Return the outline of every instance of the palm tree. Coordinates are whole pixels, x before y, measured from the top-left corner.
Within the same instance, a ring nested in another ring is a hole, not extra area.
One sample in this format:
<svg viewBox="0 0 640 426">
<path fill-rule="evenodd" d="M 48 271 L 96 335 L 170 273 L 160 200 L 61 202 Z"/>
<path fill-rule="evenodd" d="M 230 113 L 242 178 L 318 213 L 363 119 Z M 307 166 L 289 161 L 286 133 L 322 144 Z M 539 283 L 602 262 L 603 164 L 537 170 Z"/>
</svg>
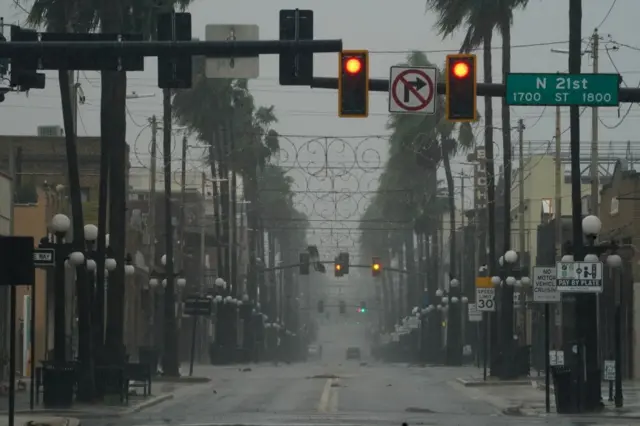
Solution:
<svg viewBox="0 0 640 426">
<path fill-rule="evenodd" d="M 67 169 L 69 184 L 69 196 L 73 218 L 72 225 L 74 250 L 84 252 L 85 247 L 83 237 L 84 231 L 83 216 L 74 120 L 71 93 L 70 74 L 68 70 L 60 70 L 58 73 L 65 133 L 65 144 L 67 159 Z M 95 386 L 93 371 L 92 327 L 91 310 L 91 295 L 87 284 L 87 273 L 86 268 L 82 267 L 77 270 L 76 290 L 77 309 L 79 320 L 79 357 L 81 367 L 79 385 L 81 389 L 79 393 L 79 400 L 89 401 L 93 398 Z M 45 27 L 47 31 L 58 32 L 78 31 L 82 32 L 90 30 L 94 24 L 94 16 L 90 13 L 72 13 L 70 5 L 50 0 L 35 0 L 29 12 L 26 22 L 34 28 Z"/>
</svg>

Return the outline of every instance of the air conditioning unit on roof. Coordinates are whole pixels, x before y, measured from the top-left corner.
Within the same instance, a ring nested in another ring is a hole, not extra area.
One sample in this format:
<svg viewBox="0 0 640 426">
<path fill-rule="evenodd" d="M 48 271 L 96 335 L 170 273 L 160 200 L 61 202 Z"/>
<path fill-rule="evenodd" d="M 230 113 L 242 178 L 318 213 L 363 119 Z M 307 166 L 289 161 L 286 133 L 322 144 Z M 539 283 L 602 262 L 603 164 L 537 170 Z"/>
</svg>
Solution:
<svg viewBox="0 0 640 426">
<path fill-rule="evenodd" d="M 38 126 L 37 131 L 37 135 L 40 137 L 57 137 L 64 136 L 64 131 L 61 126 L 55 125 L 52 125 L 48 126 Z"/>
</svg>

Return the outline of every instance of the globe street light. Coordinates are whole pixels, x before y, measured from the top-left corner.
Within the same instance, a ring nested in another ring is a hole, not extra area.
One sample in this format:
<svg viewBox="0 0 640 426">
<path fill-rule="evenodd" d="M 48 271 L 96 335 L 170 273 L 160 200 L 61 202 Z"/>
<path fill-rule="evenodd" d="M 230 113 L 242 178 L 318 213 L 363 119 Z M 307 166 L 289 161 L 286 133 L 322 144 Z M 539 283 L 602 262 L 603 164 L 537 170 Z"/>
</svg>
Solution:
<svg viewBox="0 0 640 426">
<path fill-rule="evenodd" d="M 97 240 L 98 236 L 98 227 L 92 224 L 88 224 L 84 226 L 84 236 L 85 240 L 89 242 L 93 242 Z"/>
<path fill-rule="evenodd" d="M 615 289 L 617 293 L 614 314 L 614 341 L 615 363 L 615 395 L 614 400 L 615 406 L 619 408 L 623 406 L 622 376 L 621 372 L 622 368 L 622 319 L 621 310 L 623 301 L 621 276 L 619 270 L 622 266 L 623 261 L 620 255 L 614 253 L 607 256 L 606 262 L 609 267 L 616 270 L 613 276 Z"/>
<path fill-rule="evenodd" d="M 596 215 L 590 215 L 585 217 L 582 221 L 582 229 L 584 234 L 588 237 L 595 238 L 601 232 L 602 226 L 602 222 Z"/>
<path fill-rule="evenodd" d="M 135 271 L 135 267 L 134 266 L 130 264 L 126 264 L 124 268 L 125 277 L 126 276 L 130 276 L 134 275 Z"/>
<path fill-rule="evenodd" d="M 109 272 L 110 272 L 114 271 L 117 267 L 117 261 L 113 258 L 108 258 L 106 259 L 105 260 L 105 269 Z"/>
<path fill-rule="evenodd" d="M 71 226 L 71 221 L 69 217 L 63 214 L 57 214 L 52 217 L 51 223 L 51 227 L 55 234 L 66 234 L 69 230 Z"/>
</svg>

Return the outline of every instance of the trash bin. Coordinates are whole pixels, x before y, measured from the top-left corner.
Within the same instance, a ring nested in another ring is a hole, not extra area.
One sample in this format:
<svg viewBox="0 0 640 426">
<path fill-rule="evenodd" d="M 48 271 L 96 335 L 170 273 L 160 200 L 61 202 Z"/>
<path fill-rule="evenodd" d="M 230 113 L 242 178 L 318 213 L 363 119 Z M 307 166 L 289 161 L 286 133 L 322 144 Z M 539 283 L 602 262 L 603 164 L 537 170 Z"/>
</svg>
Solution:
<svg viewBox="0 0 640 426">
<path fill-rule="evenodd" d="M 103 397 L 116 397 L 123 401 L 126 395 L 124 372 L 124 368 L 119 366 L 96 366 L 95 370 L 96 388 L 97 394 Z"/>
<path fill-rule="evenodd" d="M 572 374 L 571 369 L 564 367 L 557 367 L 552 370 L 554 388 L 554 392 L 557 414 L 568 414 L 576 412 L 576 407 L 574 407 L 574 403 L 575 399 L 572 395 Z"/>
<path fill-rule="evenodd" d="M 75 373 L 75 369 L 72 364 L 62 365 L 44 364 L 42 369 L 43 391 L 43 404 L 45 408 L 55 409 L 66 408 L 70 408 L 73 403 L 73 394 L 76 377 Z"/>
</svg>

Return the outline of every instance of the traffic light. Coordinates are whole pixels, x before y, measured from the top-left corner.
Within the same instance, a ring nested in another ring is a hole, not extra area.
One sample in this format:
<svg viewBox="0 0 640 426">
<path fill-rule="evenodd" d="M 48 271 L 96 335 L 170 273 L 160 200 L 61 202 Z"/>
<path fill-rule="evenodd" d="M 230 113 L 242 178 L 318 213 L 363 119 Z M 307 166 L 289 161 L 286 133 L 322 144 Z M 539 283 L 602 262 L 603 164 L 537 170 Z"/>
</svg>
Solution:
<svg viewBox="0 0 640 426">
<path fill-rule="evenodd" d="M 313 78 L 313 52 L 306 53 L 281 53 L 279 56 L 279 82 L 281 86 L 311 85 Z M 313 40 L 314 36 L 314 31 L 313 10 L 280 10 L 279 29 L 280 27 L 280 40 Z"/>
<path fill-rule="evenodd" d="M 342 275 L 345 275 L 349 274 L 349 253 L 347 252 L 342 252 L 339 254 L 339 258 L 342 269 L 341 268 Z"/>
<path fill-rule="evenodd" d="M 11 67 L 10 86 L 24 92 L 33 89 L 45 89 L 45 73 L 37 73 L 38 65 L 38 59 L 29 58 L 25 60 L 11 59 Z M 28 30 L 12 25 L 11 28 L 11 41 L 31 41 L 36 35 L 35 30 Z"/>
<path fill-rule="evenodd" d="M 323 300 L 319 300 L 317 304 L 317 309 L 318 313 L 324 313 L 324 302 Z"/>
<path fill-rule="evenodd" d="M 379 257 L 373 257 L 372 260 L 372 275 L 373 277 L 377 277 L 380 273 L 382 270 L 382 266 Z"/>
<path fill-rule="evenodd" d="M 334 269 L 334 276 L 337 277 L 342 277 L 343 275 L 343 266 L 339 257 L 337 257 L 335 258 Z"/>
<path fill-rule="evenodd" d="M 470 122 L 477 121 L 477 95 L 476 91 L 477 85 L 477 62 L 476 55 L 470 54 L 457 54 L 446 56 L 446 98 L 445 115 L 447 120 L 457 122 Z"/>
<path fill-rule="evenodd" d="M 299 274 L 302 275 L 309 275 L 310 271 L 310 257 L 309 253 L 302 252 L 299 256 Z"/>
<path fill-rule="evenodd" d="M 364 118 L 368 116 L 369 110 L 369 58 L 367 50 L 355 50 L 351 51 L 343 51 L 339 53 L 339 64 L 338 95 L 339 99 L 338 112 L 338 116 L 346 118 Z"/>
<path fill-rule="evenodd" d="M 362 301 L 360 303 L 360 307 L 359 312 L 362 313 L 366 313 L 367 311 L 366 302 Z"/>
<path fill-rule="evenodd" d="M 340 314 L 345 314 L 346 312 L 346 303 L 344 301 L 340 301 L 339 304 L 339 310 Z"/>
<path fill-rule="evenodd" d="M 184 89 L 191 88 L 192 84 L 192 59 L 190 55 L 182 55 L 178 56 L 170 55 L 158 55 L 158 87 L 165 89 Z M 192 26 L 190 13 L 172 13 L 159 13 L 157 20 L 157 37 L 158 41 L 192 41 Z"/>
</svg>

